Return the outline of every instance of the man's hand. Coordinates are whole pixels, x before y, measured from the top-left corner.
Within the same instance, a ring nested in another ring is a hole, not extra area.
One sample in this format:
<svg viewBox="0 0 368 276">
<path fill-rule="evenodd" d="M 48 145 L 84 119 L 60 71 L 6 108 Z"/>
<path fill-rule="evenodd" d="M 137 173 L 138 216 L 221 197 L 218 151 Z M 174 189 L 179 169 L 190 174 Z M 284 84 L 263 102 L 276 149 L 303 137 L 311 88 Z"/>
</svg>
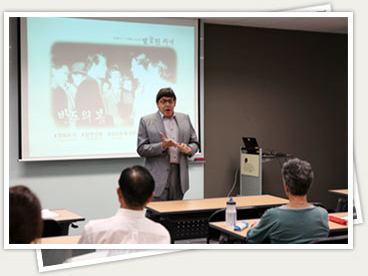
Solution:
<svg viewBox="0 0 368 276">
<path fill-rule="evenodd" d="M 165 150 L 170 147 L 180 147 L 180 145 L 173 140 L 171 139 L 167 139 L 161 131 L 160 133 L 162 140 L 162 149 Z"/>
<path fill-rule="evenodd" d="M 180 144 L 179 148 L 182 153 L 188 155 L 191 153 L 191 148 L 187 145 L 185 143 L 181 143 L 183 144 Z"/>
</svg>

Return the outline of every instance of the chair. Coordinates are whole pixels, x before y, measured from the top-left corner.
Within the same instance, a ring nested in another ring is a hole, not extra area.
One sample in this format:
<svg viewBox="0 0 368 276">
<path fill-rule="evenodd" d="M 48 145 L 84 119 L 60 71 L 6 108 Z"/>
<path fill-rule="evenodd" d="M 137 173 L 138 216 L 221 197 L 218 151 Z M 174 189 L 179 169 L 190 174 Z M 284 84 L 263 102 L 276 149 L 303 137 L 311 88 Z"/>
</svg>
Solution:
<svg viewBox="0 0 368 276">
<path fill-rule="evenodd" d="M 59 236 L 63 235 L 62 230 L 63 230 L 61 226 L 57 221 L 50 219 L 46 219 L 42 221 L 44 226 L 43 229 L 43 233 L 42 237 L 48 237 Z"/>
<path fill-rule="evenodd" d="M 347 212 L 348 210 L 348 203 L 347 198 L 343 197 L 345 198 L 339 198 L 337 204 L 337 206 L 335 212 Z"/>
<path fill-rule="evenodd" d="M 318 239 L 311 242 L 309 243 L 312 244 L 348 244 L 348 235 L 339 235 L 341 236 L 337 236 L 322 238 Z"/>
</svg>

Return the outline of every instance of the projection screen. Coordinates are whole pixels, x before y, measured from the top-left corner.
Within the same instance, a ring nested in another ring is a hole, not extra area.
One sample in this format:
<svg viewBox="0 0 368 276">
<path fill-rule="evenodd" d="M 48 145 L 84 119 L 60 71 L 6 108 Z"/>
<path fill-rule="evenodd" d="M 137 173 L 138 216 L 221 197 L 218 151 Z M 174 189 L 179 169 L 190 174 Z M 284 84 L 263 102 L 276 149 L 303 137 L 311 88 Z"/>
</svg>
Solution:
<svg viewBox="0 0 368 276">
<path fill-rule="evenodd" d="M 140 117 L 157 112 L 156 95 L 160 88 L 170 87 L 175 91 L 177 98 L 176 111 L 188 114 L 198 135 L 199 127 L 198 80 L 198 21 L 194 19 L 152 18 L 84 18 L 29 17 L 21 19 L 21 140 L 20 161 L 27 161 L 114 158 L 136 157 L 137 134 Z"/>
</svg>

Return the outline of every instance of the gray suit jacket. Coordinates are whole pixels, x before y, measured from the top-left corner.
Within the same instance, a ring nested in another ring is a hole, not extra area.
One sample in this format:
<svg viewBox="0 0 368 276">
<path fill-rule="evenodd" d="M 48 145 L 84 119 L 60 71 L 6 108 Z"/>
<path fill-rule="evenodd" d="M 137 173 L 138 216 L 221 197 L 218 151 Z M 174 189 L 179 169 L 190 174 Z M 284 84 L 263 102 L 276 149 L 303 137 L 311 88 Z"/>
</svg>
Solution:
<svg viewBox="0 0 368 276">
<path fill-rule="evenodd" d="M 149 170 L 153 177 L 155 182 L 155 196 L 160 196 L 164 190 L 167 180 L 170 166 L 168 150 L 162 151 L 162 140 L 160 135 L 160 131 L 167 137 L 163 122 L 159 112 L 148 115 L 141 118 L 139 127 L 137 152 L 141 157 L 145 157 L 145 167 Z M 196 153 L 199 147 L 197 136 L 191 123 L 188 115 L 175 112 L 175 116 L 179 131 L 179 139 L 178 143 L 186 143 L 191 149 L 191 156 Z M 180 175 L 181 187 L 183 194 L 189 189 L 189 181 L 188 164 L 187 155 L 180 153 L 179 161 L 180 167 Z"/>
</svg>

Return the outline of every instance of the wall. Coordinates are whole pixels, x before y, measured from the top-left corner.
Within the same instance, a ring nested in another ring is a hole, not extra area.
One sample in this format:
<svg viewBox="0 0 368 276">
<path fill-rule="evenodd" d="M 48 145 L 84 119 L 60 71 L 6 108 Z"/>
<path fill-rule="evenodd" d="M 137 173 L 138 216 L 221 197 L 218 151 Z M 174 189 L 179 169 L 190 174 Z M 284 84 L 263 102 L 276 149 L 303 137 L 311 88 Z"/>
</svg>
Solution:
<svg viewBox="0 0 368 276">
<path fill-rule="evenodd" d="M 286 152 L 310 162 L 314 168 L 315 180 L 308 199 L 322 202 L 329 208 L 333 208 L 337 201 L 337 197 L 328 193 L 328 189 L 347 188 L 348 146 L 347 127 L 348 112 L 347 105 L 347 36 L 343 35 L 240 27 L 215 25 L 205 25 L 205 149 L 206 162 L 205 171 L 205 197 L 225 196 L 230 189 L 234 180 L 234 173 L 239 164 L 239 149 L 243 146 L 241 138 L 245 136 L 256 137 L 264 151 Z M 263 163 L 263 193 L 285 196 L 281 185 L 280 166 L 279 162 Z M 238 185 L 234 193 L 239 190 Z"/>
</svg>

